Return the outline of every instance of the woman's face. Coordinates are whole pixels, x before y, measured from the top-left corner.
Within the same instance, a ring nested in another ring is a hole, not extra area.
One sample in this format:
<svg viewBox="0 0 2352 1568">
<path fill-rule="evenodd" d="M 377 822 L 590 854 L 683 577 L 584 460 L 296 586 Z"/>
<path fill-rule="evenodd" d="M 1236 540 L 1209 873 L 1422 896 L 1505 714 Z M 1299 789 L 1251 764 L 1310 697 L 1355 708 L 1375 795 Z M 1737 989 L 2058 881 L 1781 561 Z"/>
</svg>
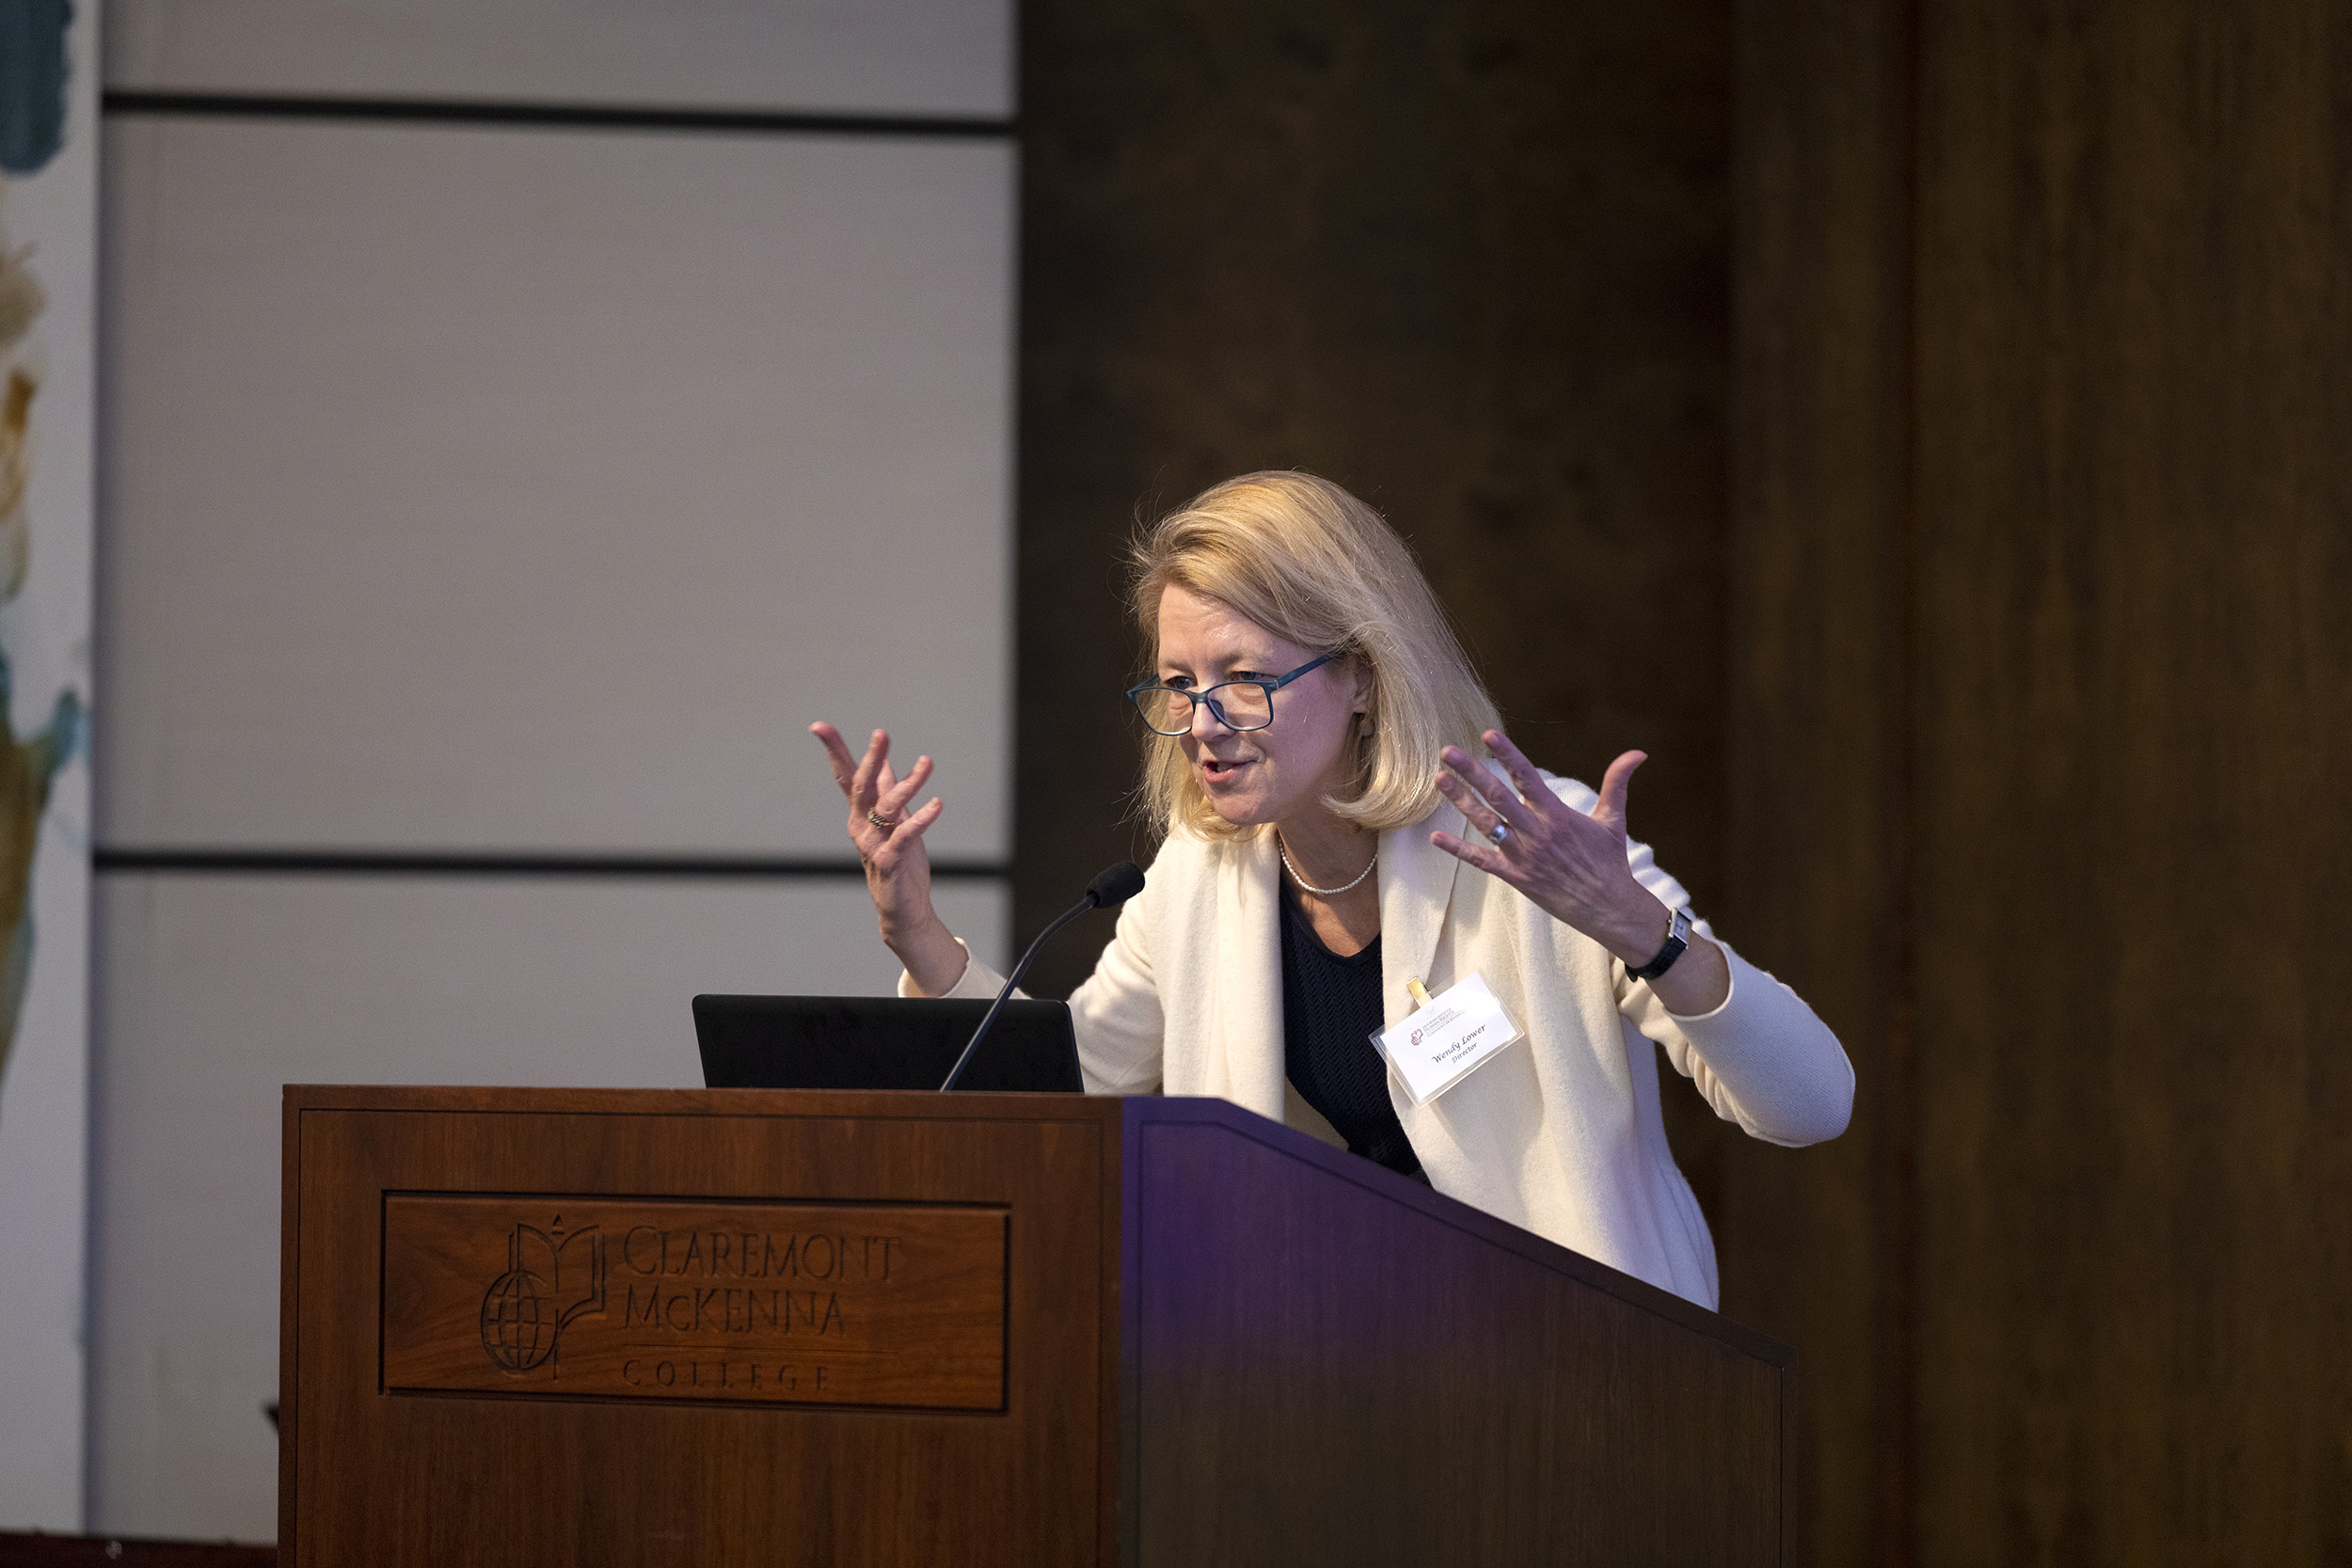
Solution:
<svg viewBox="0 0 2352 1568">
<path fill-rule="evenodd" d="M 1191 730 L 1179 739 L 1189 764 L 1219 816 L 1235 825 L 1280 823 L 1321 809 L 1318 802 L 1344 787 L 1350 778 L 1353 745 L 1365 707 L 1366 675 L 1353 661 L 1336 660 L 1310 673 L 1274 693 L 1271 723 L 1263 729 L 1237 733 L 1218 721 L 1205 705 L 1194 704 Z M 1320 656 L 1275 635 L 1220 602 L 1175 585 L 1164 590 L 1158 610 L 1158 681 L 1195 691 L 1234 679 L 1277 679 Z"/>
</svg>

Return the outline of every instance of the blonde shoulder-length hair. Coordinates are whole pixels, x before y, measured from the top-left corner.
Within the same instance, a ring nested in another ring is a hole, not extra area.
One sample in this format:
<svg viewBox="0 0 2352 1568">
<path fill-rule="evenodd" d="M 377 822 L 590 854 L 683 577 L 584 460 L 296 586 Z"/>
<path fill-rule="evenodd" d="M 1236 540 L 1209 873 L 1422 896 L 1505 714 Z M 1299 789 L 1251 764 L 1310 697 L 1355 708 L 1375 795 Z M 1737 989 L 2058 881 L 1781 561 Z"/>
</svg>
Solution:
<svg viewBox="0 0 2352 1568">
<path fill-rule="evenodd" d="M 1219 483 L 1136 535 L 1132 546 L 1133 607 L 1156 673 L 1159 602 L 1171 584 L 1218 601 L 1287 641 L 1319 653 L 1337 653 L 1370 673 L 1368 711 L 1348 784 L 1325 803 L 1343 818 L 1374 832 L 1418 822 L 1437 805 L 1440 749 L 1449 744 L 1484 757 L 1483 732 L 1501 725 L 1498 712 L 1406 546 L 1377 512 L 1335 483 L 1299 471 L 1261 471 Z M 1247 833 L 1217 816 L 1184 754 L 1180 738 L 1147 733 L 1140 806 L 1157 831 L 1215 839 Z"/>
</svg>

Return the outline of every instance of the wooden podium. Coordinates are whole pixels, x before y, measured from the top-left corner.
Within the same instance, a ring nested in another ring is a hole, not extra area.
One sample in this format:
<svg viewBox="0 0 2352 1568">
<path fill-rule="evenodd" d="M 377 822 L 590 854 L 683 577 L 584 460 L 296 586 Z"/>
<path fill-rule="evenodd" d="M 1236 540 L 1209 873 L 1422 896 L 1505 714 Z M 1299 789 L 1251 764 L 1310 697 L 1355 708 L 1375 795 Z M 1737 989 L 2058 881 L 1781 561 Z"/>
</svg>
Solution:
<svg viewBox="0 0 2352 1568">
<path fill-rule="evenodd" d="M 1786 1349 L 1683 1301 L 1220 1101 L 955 1094 L 288 1087 L 285 1098 L 279 1544 L 298 1568 L 548 1564 L 1126 1565 L 1136 1568 L 1407 1564 L 1779 1563 L 1794 1359 Z"/>
</svg>

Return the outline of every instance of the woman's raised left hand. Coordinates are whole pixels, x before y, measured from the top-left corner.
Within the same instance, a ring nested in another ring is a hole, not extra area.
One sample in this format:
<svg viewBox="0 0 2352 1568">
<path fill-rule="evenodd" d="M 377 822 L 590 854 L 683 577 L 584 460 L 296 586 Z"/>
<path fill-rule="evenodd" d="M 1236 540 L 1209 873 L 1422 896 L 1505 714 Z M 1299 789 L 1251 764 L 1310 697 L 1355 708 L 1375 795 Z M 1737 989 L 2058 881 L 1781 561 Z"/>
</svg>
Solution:
<svg viewBox="0 0 2352 1568">
<path fill-rule="evenodd" d="M 1630 750 L 1610 764 L 1590 816 L 1562 801 L 1522 752 L 1500 731 L 1487 731 L 1482 738 L 1509 776 L 1509 784 L 1459 748 L 1445 748 L 1437 788 L 1465 815 L 1475 840 L 1433 832 L 1433 845 L 1513 886 L 1551 915 L 1606 947 L 1630 967 L 1645 965 L 1663 947 L 1670 919 L 1665 906 L 1635 879 L 1629 864 L 1626 801 L 1630 779 L 1646 755 Z M 1491 840 L 1498 822 L 1507 831 L 1501 845 Z"/>
</svg>

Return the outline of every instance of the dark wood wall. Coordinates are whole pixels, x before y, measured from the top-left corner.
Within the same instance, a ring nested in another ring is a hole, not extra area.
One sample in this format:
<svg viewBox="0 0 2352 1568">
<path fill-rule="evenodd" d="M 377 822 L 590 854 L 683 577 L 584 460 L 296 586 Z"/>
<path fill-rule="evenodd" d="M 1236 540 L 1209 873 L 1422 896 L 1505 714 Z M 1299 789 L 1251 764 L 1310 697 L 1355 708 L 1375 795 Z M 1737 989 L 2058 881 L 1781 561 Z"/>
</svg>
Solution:
<svg viewBox="0 0 2352 1568">
<path fill-rule="evenodd" d="M 1846 1564 L 2352 1561 L 2352 958 L 2330 925 L 2352 891 L 2352 813 L 2343 802 L 2352 689 L 2352 15 L 2314 0 L 1772 0 L 1612 8 L 1512 4 L 1040 4 L 1025 7 L 1019 925 L 1032 931 L 1103 863 L 1142 845 L 1120 820 L 1136 739 L 1112 695 L 1134 662 L 1114 558 L 1133 521 L 1232 471 L 1297 464 L 1357 486 L 1414 539 L 1520 732 L 1546 764 L 1590 778 L 1623 745 L 1650 748 L 1633 817 L 1742 948 L 1793 982 L 1841 1033 L 1861 1072 L 1855 1128 L 1830 1147 L 1788 1152 L 1731 1135 L 1678 1094 L 1671 1128 L 1718 1232 L 1727 1312 L 1789 1338 L 1804 1356 L 1797 1561 Z M 1095 944 L 1073 932 L 1041 989 L 1075 983 Z"/>
<path fill-rule="evenodd" d="M 2333 932 L 2352 865 L 2344 769 L 2352 704 L 2352 14 L 2313 0 L 2233 8 L 2184 0 L 1748 0 L 1739 15 L 1729 909 L 1840 1029 L 1864 1076 L 1857 1129 L 1817 1159 L 1737 1144 L 1724 1153 L 1725 1298 L 1807 1348 L 1804 1560 L 1849 1563 L 2327 1562 L 2352 1560 L 2352 1363 L 2343 1354 L 2352 1236 L 2352 960 Z"/>
<path fill-rule="evenodd" d="M 1912 1303 L 1914 930 L 1906 900 L 1915 856 L 1910 705 L 1917 637 L 1909 608 L 1916 571 L 1910 509 L 1910 71 L 1915 44 L 1901 0 L 1744 0 L 1738 20 L 1734 275 L 1733 522 L 1730 543 L 1726 918 L 1749 955 L 1792 982 L 1838 1034 L 1858 1072 L 1854 1121 L 1838 1141 L 1798 1152 L 1719 1135 L 1721 1212 L 1715 1226 L 1725 1308 L 1797 1344 L 1803 1359 L 1794 1563 L 1899 1564 L 1912 1533 Z"/>
<path fill-rule="evenodd" d="M 1728 0 L 1566 8 L 1539 0 L 1143 0 L 1119 5 L 1033 0 L 1023 8 L 1024 219 L 1016 922 L 1025 936 L 1076 896 L 1096 868 L 1144 846 L 1122 819 L 1138 762 L 1137 727 L 1118 699 L 1138 658 L 1121 607 L 1119 553 L 1138 515 L 1157 515 L 1213 481 L 1254 468 L 1302 467 L 1344 483 L 1381 508 L 1412 542 L 1492 684 L 1515 734 L 1544 765 L 1594 781 L 1613 754 L 1637 744 L 1654 755 L 1632 791 L 1633 826 L 1706 900 L 1721 887 L 1730 29 Z M 1084 976 L 1106 930 L 1100 922 L 1072 931 L 1040 967 L 1040 990 L 1057 994 Z"/>
</svg>

